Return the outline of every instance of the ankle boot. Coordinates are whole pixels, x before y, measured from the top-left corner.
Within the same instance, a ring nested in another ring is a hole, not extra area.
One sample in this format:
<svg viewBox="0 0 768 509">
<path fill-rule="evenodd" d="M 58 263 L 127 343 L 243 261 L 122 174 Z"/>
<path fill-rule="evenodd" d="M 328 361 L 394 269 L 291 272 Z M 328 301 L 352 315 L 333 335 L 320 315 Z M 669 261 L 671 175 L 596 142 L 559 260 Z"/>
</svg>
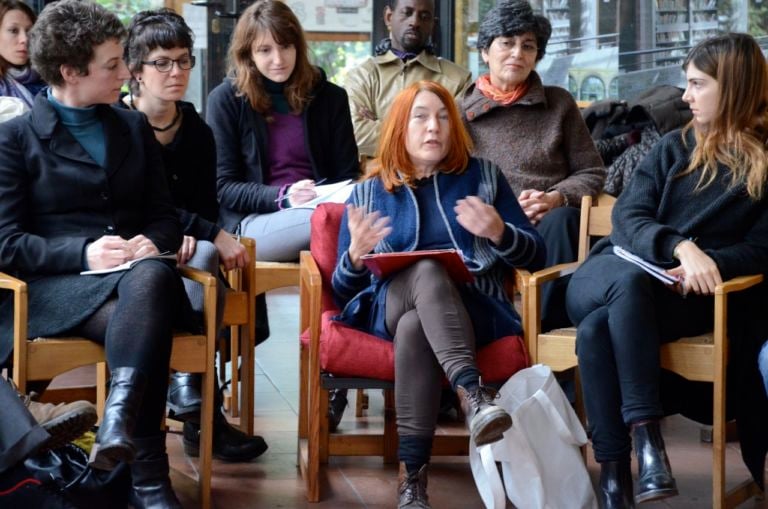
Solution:
<svg viewBox="0 0 768 509">
<path fill-rule="evenodd" d="M 600 495 L 602 509 L 632 509 L 635 507 L 633 494 L 633 486 L 631 473 L 630 460 L 605 462 L 600 463 L 601 467 L 600 482 Z"/>
<path fill-rule="evenodd" d="M 664 498 L 678 495 L 675 479 L 672 477 L 670 465 L 661 433 L 658 420 L 632 424 L 633 442 L 638 462 L 638 485 L 636 497 L 637 503 Z"/>
<path fill-rule="evenodd" d="M 427 490 L 427 474 L 428 464 L 423 465 L 418 471 L 412 473 L 408 473 L 404 462 L 400 462 L 399 467 L 398 492 L 399 496 L 398 509 L 431 509 L 428 499 Z"/>
<path fill-rule="evenodd" d="M 136 509 L 183 509 L 172 488 L 169 476 L 169 463 L 165 448 L 165 433 L 156 436 L 135 439 L 136 447 L 136 459 L 130 466 L 132 481 L 132 487 L 128 502 Z"/>
<path fill-rule="evenodd" d="M 194 373 L 175 372 L 170 376 L 167 399 L 168 416 L 181 421 L 188 421 L 199 422 L 202 399 L 201 392 L 202 374 Z"/>
<path fill-rule="evenodd" d="M 335 432 L 337 429 L 343 416 L 344 411 L 348 403 L 347 395 L 349 391 L 346 389 L 331 389 L 329 392 L 329 401 L 328 418 L 329 432 Z"/>
<path fill-rule="evenodd" d="M 230 462 L 244 462 L 252 460 L 265 452 L 268 447 L 264 439 L 260 436 L 250 436 L 231 425 L 220 411 L 216 410 L 213 427 L 213 457 Z M 200 431 L 200 425 L 190 421 L 186 421 L 183 427 L 183 444 L 185 453 L 190 457 L 199 457 Z"/>
<path fill-rule="evenodd" d="M 92 467 L 104 470 L 113 470 L 119 462 L 132 462 L 135 455 L 135 448 L 132 438 L 136 420 L 143 396 L 146 384 L 146 377 L 135 368 L 121 367 L 112 370 L 110 390 L 105 406 L 104 415 L 96 437 L 95 443 L 92 449 L 89 462 Z"/>
<path fill-rule="evenodd" d="M 495 442 L 503 438 L 503 433 L 511 427 L 512 423 L 511 416 L 502 408 L 494 404 L 493 399 L 497 398 L 497 391 L 485 386 L 480 385 L 468 391 L 462 386 L 457 386 L 457 392 L 471 437 L 477 446 Z"/>
</svg>

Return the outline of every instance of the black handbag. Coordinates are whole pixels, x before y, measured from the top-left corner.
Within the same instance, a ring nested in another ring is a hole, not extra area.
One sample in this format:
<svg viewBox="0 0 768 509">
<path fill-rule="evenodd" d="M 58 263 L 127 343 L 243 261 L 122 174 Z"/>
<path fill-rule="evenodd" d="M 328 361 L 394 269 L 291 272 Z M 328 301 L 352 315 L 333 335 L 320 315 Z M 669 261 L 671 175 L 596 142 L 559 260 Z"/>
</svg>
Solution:
<svg viewBox="0 0 768 509">
<path fill-rule="evenodd" d="M 111 509 L 125 508 L 131 485 L 130 471 L 127 465 L 122 463 L 113 471 L 105 471 L 91 468 L 88 464 L 88 456 L 83 449 L 74 444 L 70 444 L 38 454 L 26 459 L 24 465 L 36 479 L 57 491 L 76 507 L 84 508 L 107 507 Z"/>
</svg>

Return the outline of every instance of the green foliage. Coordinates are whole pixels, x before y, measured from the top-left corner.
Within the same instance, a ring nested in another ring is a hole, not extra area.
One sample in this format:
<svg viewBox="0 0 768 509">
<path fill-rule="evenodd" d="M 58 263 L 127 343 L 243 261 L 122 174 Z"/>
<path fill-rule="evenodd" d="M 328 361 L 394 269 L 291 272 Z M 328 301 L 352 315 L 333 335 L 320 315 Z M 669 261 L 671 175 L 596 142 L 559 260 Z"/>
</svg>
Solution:
<svg viewBox="0 0 768 509">
<path fill-rule="evenodd" d="M 754 0 L 750 0 L 748 32 L 754 36 L 764 36 L 768 35 L 768 1 L 764 0 L 759 3 Z"/>
<path fill-rule="evenodd" d="M 95 1 L 116 14 L 123 24 L 127 26 L 134 15 L 139 12 L 145 10 L 162 8 L 164 4 L 163 0 L 95 0 Z"/>
<path fill-rule="evenodd" d="M 363 42 L 309 41 L 309 48 L 314 57 L 313 62 L 325 71 L 329 80 L 338 85 L 343 86 L 348 70 L 357 66 L 370 55 L 370 42 Z"/>
</svg>

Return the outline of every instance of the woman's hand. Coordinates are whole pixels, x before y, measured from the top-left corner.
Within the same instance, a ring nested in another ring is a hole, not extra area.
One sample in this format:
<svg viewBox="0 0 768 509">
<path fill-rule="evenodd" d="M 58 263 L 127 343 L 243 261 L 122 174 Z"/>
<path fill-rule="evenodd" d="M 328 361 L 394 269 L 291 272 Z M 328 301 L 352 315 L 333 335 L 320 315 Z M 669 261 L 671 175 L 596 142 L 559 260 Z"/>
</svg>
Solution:
<svg viewBox="0 0 768 509">
<path fill-rule="evenodd" d="M 126 241 L 131 252 L 131 256 L 127 260 L 132 260 L 150 256 L 159 255 L 160 252 L 153 242 L 143 235 L 140 234 Z"/>
<path fill-rule="evenodd" d="M 359 270 L 364 266 L 361 257 L 371 252 L 379 241 L 391 233 L 392 229 L 389 225 L 390 220 L 388 216 L 381 217 L 379 212 L 375 211 L 369 214 L 365 214 L 363 207 L 355 207 L 351 205 L 347 205 L 348 225 L 351 239 L 348 251 L 350 260 L 355 268 Z"/>
<path fill-rule="evenodd" d="M 548 192 L 540 191 L 532 189 L 522 190 L 518 198 L 518 201 L 522 209 L 533 225 L 537 224 L 550 211 L 555 208 L 562 206 L 565 200 L 563 196 L 560 192 L 555 190 Z"/>
<path fill-rule="evenodd" d="M 226 270 L 245 267 L 250 261 L 247 250 L 239 241 L 223 230 L 220 230 L 213 242 L 218 252 L 220 261 L 224 266 Z"/>
<path fill-rule="evenodd" d="M 191 258 L 194 254 L 196 249 L 196 240 L 193 236 L 184 235 L 181 248 L 178 251 L 176 256 L 178 265 L 183 265 L 187 263 Z"/>
<path fill-rule="evenodd" d="M 317 197 L 314 180 L 309 179 L 308 179 L 298 181 L 290 186 L 287 190 L 286 193 L 289 205 L 293 207 L 303 204 Z"/>
<path fill-rule="evenodd" d="M 89 244 L 86 249 L 86 259 L 89 270 L 97 270 L 113 268 L 132 259 L 132 251 L 129 245 L 128 241 L 118 236 L 104 236 Z"/>
<path fill-rule="evenodd" d="M 474 235 L 491 240 L 494 244 L 499 245 L 502 240 L 505 228 L 505 224 L 495 208 L 491 205 L 485 203 L 478 196 L 469 196 L 465 198 L 457 201 L 454 210 L 457 215 L 457 221 L 461 226 Z"/>
<path fill-rule="evenodd" d="M 702 295 L 710 295 L 714 293 L 715 286 L 723 281 L 718 268 L 714 260 L 703 251 L 693 242 L 689 240 L 684 240 L 675 247 L 675 255 L 681 262 L 680 266 L 670 269 L 668 273 L 682 278 L 683 293 L 693 292 Z"/>
</svg>

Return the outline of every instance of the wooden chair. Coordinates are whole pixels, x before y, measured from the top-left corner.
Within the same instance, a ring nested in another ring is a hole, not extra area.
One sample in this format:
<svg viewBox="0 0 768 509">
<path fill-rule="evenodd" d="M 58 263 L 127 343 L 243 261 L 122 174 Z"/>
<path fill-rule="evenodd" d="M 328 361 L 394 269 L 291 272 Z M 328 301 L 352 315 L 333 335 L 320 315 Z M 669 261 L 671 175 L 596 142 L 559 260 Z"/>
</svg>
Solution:
<svg viewBox="0 0 768 509">
<path fill-rule="evenodd" d="M 245 434 L 254 435 L 254 382 L 255 358 L 254 353 L 256 337 L 255 325 L 256 319 L 256 297 L 270 290 L 299 285 L 299 263 L 257 261 L 244 271 L 230 271 L 228 278 L 231 287 L 238 291 L 247 293 L 249 318 L 248 333 L 243 330 L 232 310 L 236 310 L 240 320 L 246 317 L 243 311 L 243 297 L 235 295 L 228 296 L 224 316 L 224 324 L 231 326 L 230 332 L 231 374 L 231 383 L 228 394 L 224 395 L 224 402 L 233 417 L 240 417 L 240 428 Z M 248 241 L 252 247 L 249 251 L 252 260 L 255 260 L 255 240 L 241 237 L 241 242 Z M 220 363 L 219 377 L 223 384 L 226 377 L 224 363 Z"/>
<path fill-rule="evenodd" d="M 28 300 L 27 283 L 0 272 L 0 289 L 13 291 L 14 307 L 14 329 L 13 378 L 19 390 L 25 394 L 28 381 L 48 381 L 60 374 L 78 367 L 93 364 L 97 365 L 97 405 L 99 416 L 103 414 L 106 391 L 107 372 L 104 349 L 101 345 L 83 338 L 38 338 L 30 340 L 27 336 Z M 204 322 L 205 330 L 204 334 L 174 333 L 170 366 L 179 371 L 201 373 L 203 377 L 201 419 L 199 492 L 201 507 L 207 509 L 211 507 L 211 482 L 212 432 L 215 370 L 214 361 L 216 333 L 214 315 L 216 307 L 216 278 L 207 273 L 186 267 L 180 267 L 181 274 L 203 285 L 205 305 Z"/>
<path fill-rule="evenodd" d="M 713 456 L 712 507 L 717 509 L 733 507 L 761 492 L 751 479 L 740 484 L 734 489 L 726 493 L 725 486 L 725 416 L 726 372 L 728 341 L 726 330 L 727 324 L 727 294 L 748 288 L 762 282 L 763 275 L 753 275 L 734 278 L 717 286 L 715 291 L 714 316 L 714 328 L 712 333 L 696 337 L 684 338 L 661 346 L 661 367 L 693 381 L 705 381 L 713 384 Z M 541 284 L 573 273 L 586 258 L 592 237 L 609 235 L 611 231 L 611 211 L 615 199 L 607 195 L 600 195 L 594 205 L 591 196 L 582 199 L 578 262 L 554 266 L 528 275 L 524 292 L 524 327 L 527 346 L 533 362 L 547 364 L 556 372 L 577 369 L 578 364 L 575 349 L 576 328 L 568 328 L 545 331 L 541 330 L 540 310 Z"/>
<path fill-rule="evenodd" d="M 300 351 L 299 442 L 297 461 L 306 484 L 306 495 L 309 502 L 320 501 L 321 464 L 327 463 L 330 456 L 381 456 L 386 463 L 396 463 L 398 442 L 395 418 L 393 371 L 393 356 L 391 344 L 335 322 L 330 322 L 327 318 L 338 313 L 332 299 L 329 280 L 336 258 L 339 223 L 343 210 L 343 204 L 321 204 L 312 217 L 312 251 L 302 251 L 300 261 L 300 328 L 303 333 Z M 328 390 L 337 389 L 384 389 L 384 421 L 382 430 L 365 429 L 354 431 L 342 429 L 330 434 L 328 423 Z M 529 363 L 520 338 L 508 337 L 492 343 L 478 352 L 478 362 L 486 383 L 503 382 L 516 371 Z M 366 369 L 366 377 L 334 369 L 334 356 L 339 350 L 329 346 L 334 339 L 357 333 L 353 340 L 345 343 L 345 357 L 358 366 L 367 347 L 375 346 L 381 355 L 367 355 L 375 360 Z M 457 423 L 458 433 L 436 434 L 432 452 L 433 456 L 469 454 L 469 439 L 462 424 Z"/>
</svg>

